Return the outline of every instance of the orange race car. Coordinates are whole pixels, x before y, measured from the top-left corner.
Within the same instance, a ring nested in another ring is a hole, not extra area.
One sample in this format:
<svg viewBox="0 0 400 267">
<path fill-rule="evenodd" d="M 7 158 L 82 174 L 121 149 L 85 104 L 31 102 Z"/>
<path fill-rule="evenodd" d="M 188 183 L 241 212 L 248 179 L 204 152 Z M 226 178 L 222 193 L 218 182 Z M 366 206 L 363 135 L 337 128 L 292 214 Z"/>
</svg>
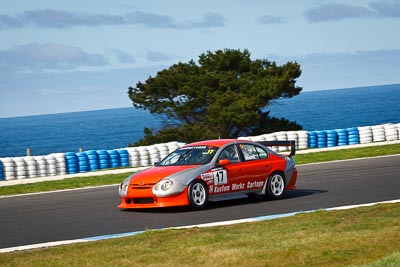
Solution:
<svg viewBox="0 0 400 267">
<path fill-rule="evenodd" d="M 234 196 L 240 194 L 246 194 L 250 196 L 259 195 L 265 196 L 270 199 L 279 199 L 284 197 L 286 190 L 294 189 L 297 178 L 297 171 L 295 163 L 292 157 L 295 152 L 295 141 L 275 141 L 255 142 L 243 140 L 225 139 L 204 141 L 188 144 L 174 151 L 153 167 L 133 174 L 124 180 L 119 187 L 119 195 L 121 199 L 121 203 L 118 207 L 122 209 L 185 206 L 189 205 L 195 209 L 203 209 L 209 200 L 217 200 L 221 197 Z M 290 155 L 277 154 L 266 146 L 290 146 Z"/>
</svg>

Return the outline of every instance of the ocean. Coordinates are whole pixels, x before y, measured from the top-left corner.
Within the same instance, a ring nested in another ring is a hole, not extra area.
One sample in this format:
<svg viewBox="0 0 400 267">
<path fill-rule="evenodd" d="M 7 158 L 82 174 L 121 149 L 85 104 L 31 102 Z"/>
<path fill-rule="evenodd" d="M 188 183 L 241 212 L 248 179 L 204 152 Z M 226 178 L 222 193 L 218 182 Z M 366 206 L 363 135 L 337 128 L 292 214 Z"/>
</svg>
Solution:
<svg viewBox="0 0 400 267">
<path fill-rule="evenodd" d="M 124 148 L 143 137 L 143 127 L 159 129 L 163 124 L 162 119 L 145 111 L 136 109 L 132 107 L 124 108 L 68 113 L 5 118 L 0 118 L 0 157 L 6 157 L 25 156 L 27 147 L 31 150 L 31 155 L 44 155 L 61 152 L 78 152 L 80 148 L 84 150 L 91 150 Z M 325 130 L 364 126 L 369 126 L 386 123 L 400 123 L 400 84 L 390 85 L 374 86 L 344 89 L 303 92 L 299 95 L 290 99 L 279 99 L 274 101 L 269 108 L 270 115 L 276 117 L 282 117 L 296 122 L 302 126 L 304 130 Z"/>
<path fill-rule="evenodd" d="M 295 121 L 302 126 L 304 130 L 312 131 L 315 130 L 324 130 L 364 126 L 369 126 L 387 123 L 400 123 L 400 84 L 390 85 L 374 86 L 344 89 L 328 90 L 308 92 L 303 92 L 299 95 L 290 99 L 284 99 L 276 100 L 274 104 L 270 107 L 270 115 L 276 117 L 283 117 L 292 121 Z"/>
</svg>

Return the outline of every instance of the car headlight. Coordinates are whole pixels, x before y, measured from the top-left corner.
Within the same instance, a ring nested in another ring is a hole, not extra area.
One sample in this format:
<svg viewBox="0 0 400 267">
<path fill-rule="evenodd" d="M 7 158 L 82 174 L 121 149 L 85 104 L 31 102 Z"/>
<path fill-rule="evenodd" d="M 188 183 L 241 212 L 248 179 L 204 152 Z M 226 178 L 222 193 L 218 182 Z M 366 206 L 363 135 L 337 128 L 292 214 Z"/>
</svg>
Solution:
<svg viewBox="0 0 400 267">
<path fill-rule="evenodd" d="M 153 187 L 152 192 L 155 196 L 160 197 L 166 197 L 174 195 L 181 193 L 185 190 L 186 186 L 186 184 L 180 182 L 174 179 L 168 179 L 168 178 L 160 181 Z"/>
<path fill-rule="evenodd" d="M 166 179 L 159 181 L 153 188 L 152 193 L 153 191 L 153 194 L 159 197 L 163 197 L 173 195 L 182 192 L 184 188 L 185 187 L 181 185 L 177 182 L 173 180 L 167 179 Z"/>
<path fill-rule="evenodd" d="M 173 185 L 173 181 L 171 180 L 161 180 L 161 181 L 157 183 L 154 187 L 154 190 L 157 191 L 168 191 Z"/>
<path fill-rule="evenodd" d="M 169 180 L 165 181 L 165 182 L 161 184 L 160 189 L 164 191 L 168 191 L 173 185 L 173 182 L 170 180 Z"/>
<path fill-rule="evenodd" d="M 121 183 L 120 188 L 120 190 L 125 191 L 127 191 L 128 185 L 127 183 Z"/>
<path fill-rule="evenodd" d="M 119 190 L 119 196 L 121 197 L 125 197 L 127 195 L 130 182 L 131 178 L 132 177 L 130 177 L 126 178 L 120 185 L 119 188 L 118 192 Z"/>
</svg>

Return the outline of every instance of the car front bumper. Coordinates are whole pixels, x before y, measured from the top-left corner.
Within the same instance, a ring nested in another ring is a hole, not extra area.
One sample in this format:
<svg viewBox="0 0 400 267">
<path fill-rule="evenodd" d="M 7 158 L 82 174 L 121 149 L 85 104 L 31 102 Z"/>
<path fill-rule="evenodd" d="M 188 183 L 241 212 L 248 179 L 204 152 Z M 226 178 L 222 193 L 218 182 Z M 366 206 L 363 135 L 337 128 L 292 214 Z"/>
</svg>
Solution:
<svg viewBox="0 0 400 267">
<path fill-rule="evenodd" d="M 185 206 L 189 205 L 188 194 L 188 188 L 186 187 L 184 191 L 178 194 L 166 197 L 158 197 L 153 194 L 151 190 L 130 190 L 126 196 L 121 198 L 121 203 L 117 208 L 126 209 L 132 209 L 149 208 L 166 207 L 181 206 Z"/>
</svg>

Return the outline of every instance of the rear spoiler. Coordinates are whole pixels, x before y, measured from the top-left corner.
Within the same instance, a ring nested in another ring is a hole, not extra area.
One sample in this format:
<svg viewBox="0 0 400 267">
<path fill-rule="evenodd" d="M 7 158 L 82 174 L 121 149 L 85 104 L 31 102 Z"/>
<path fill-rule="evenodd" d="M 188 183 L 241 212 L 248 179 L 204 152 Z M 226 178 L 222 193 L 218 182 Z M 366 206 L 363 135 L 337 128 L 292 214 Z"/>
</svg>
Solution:
<svg viewBox="0 0 400 267">
<path fill-rule="evenodd" d="M 296 149 L 295 140 L 290 140 L 286 141 L 263 141 L 257 142 L 263 145 L 268 147 L 279 146 L 283 146 L 290 147 L 290 154 L 286 156 L 288 156 L 291 157 L 295 155 Z"/>
</svg>

